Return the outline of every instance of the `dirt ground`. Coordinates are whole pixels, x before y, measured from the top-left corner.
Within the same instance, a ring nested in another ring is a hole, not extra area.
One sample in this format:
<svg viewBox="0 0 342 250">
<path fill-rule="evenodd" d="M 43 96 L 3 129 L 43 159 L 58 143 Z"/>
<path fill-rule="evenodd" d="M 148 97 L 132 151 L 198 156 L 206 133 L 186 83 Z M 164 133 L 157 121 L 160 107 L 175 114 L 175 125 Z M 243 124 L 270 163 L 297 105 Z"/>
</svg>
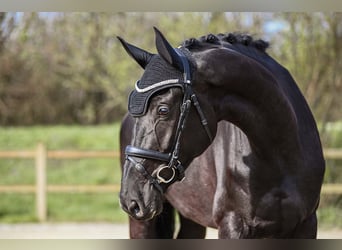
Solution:
<svg viewBox="0 0 342 250">
<path fill-rule="evenodd" d="M 0 239 L 128 239 L 128 224 L 117 224 L 95 223 L 64 223 L 60 224 L 46 223 L 41 224 L 0 224 Z M 331 230 L 319 230 L 318 234 L 318 238 L 323 239 L 342 239 L 342 230 L 333 229 Z M 217 230 L 212 229 L 208 229 L 206 238 L 211 239 L 217 238 Z"/>
</svg>

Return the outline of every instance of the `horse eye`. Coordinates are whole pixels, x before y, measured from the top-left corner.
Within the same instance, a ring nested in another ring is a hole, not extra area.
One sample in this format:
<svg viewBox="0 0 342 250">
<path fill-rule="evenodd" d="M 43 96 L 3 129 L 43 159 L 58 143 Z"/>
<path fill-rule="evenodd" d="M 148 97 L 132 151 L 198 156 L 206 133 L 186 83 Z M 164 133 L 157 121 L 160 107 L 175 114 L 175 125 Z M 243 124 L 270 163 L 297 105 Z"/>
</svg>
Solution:
<svg viewBox="0 0 342 250">
<path fill-rule="evenodd" d="M 169 112 L 169 108 L 166 106 L 162 106 L 158 107 L 158 114 L 161 115 L 167 115 Z"/>
</svg>

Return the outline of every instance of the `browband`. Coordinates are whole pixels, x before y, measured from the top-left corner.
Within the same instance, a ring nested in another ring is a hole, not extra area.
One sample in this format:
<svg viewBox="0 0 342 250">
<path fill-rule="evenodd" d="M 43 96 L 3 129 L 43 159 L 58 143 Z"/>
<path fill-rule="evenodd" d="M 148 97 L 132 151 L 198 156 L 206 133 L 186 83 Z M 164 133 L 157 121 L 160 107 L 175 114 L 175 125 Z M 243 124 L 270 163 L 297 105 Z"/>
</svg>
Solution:
<svg viewBox="0 0 342 250">
<path fill-rule="evenodd" d="M 139 88 L 138 86 L 139 80 L 136 82 L 135 87 L 136 91 L 140 93 L 144 93 L 149 91 L 153 89 L 159 88 L 164 86 L 172 84 L 179 83 L 179 79 L 167 79 L 169 80 L 160 81 L 162 82 L 155 83 L 147 87 L 143 88 Z"/>
</svg>

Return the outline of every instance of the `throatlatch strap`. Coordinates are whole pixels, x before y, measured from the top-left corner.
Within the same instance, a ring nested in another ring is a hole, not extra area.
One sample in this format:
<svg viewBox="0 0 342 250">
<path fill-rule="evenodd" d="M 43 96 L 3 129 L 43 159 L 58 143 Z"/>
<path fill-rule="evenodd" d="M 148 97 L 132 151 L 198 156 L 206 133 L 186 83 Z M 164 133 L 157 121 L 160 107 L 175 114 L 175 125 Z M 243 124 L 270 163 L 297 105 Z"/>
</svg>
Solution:
<svg viewBox="0 0 342 250">
<path fill-rule="evenodd" d="M 214 140 L 214 139 L 209 128 L 207 119 L 206 119 L 204 114 L 201 108 L 196 95 L 194 94 L 192 94 L 191 98 L 193 102 L 195 107 L 196 107 L 197 113 L 198 113 L 200 117 L 201 123 L 205 129 L 206 132 L 211 142 Z"/>
</svg>

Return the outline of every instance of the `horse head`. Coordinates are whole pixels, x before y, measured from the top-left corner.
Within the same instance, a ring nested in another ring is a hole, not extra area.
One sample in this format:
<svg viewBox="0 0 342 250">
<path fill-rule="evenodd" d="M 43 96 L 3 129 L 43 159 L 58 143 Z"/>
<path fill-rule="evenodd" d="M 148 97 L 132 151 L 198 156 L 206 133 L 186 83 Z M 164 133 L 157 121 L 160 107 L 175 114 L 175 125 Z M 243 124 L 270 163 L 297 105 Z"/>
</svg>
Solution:
<svg viewBox="0 0 342 250">
<path fill-rule="evenodd" d="M 193 159 L 204 151 L 211 143 L 216 133 L 217 121 L 213 107 L 209 104 L 208 97 L 203 89 L 197 91 L 195 75 L 196 66 L 187 50 L 180 48 L 173 48 L 160 31 L 155 28 L 157 54 L 153 54 L 134 46 L 119 38 L 120 42 L 131 57 L 145 70 L 140 80 L 136 82 L 135 88 L 129 96 L 128 110 L 135 119 L 134 132 L 131 144 L 126 149 L 126 159 L 121 182 L 120 201 L 122 208 L 135 219 L 148 220 L 161 213 L 164 193 L 171 184 L 184 177 L 184 171 Z"/>
</svg>

